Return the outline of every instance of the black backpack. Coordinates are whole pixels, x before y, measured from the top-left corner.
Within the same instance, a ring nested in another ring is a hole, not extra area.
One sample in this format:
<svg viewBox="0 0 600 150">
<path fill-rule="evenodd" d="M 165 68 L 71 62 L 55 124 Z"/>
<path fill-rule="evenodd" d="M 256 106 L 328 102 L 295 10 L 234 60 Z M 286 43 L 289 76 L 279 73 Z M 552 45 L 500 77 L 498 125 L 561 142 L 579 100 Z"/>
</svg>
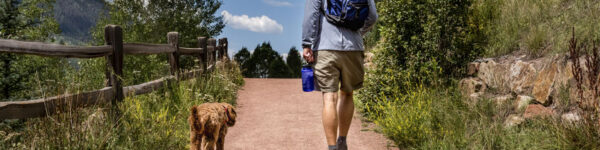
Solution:
<svg viewBox="0 0 600 150">
<path fill-rule="evenodd" d="M 355 31 L 363 27 L 364 23 L 368 17 L 369 11 L 369 5 L 368 0 L 323 0 L 327 2 L 327 8 L 323 8 L 321 9 L 327 20 L 330 23 L 340 27 L 344 27 Z M 323 5 L 320 6 L 323 7 Z"/>
</svg>

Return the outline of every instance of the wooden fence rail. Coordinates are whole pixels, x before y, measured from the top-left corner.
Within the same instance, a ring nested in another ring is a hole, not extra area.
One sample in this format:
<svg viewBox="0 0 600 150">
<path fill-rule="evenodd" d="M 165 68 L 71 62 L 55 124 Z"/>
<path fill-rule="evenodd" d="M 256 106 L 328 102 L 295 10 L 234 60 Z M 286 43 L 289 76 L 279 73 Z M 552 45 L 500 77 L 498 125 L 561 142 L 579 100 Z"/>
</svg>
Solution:
<svg viewBox="0 0 600 150">
<path fill-rule="evenodd" d="M 114 25 L 107 25 L 105 28 L 105 46 L 68 46 L 36 42 L 27 42 L 21 41 L 0 39 L 0 53 L 28 54 L 49 57 L 58 57 L 91 58 L 104 57 L 107 61 L 106 76 L 108 81 L 106 87 L 98 90 L 83 92 L 75 94 L 67 94 L 51 97 L 25 101 L 7 102 L 0 102 L 0 120 L 9 119 L 23 119 L 28 118 L 41 117 L 53 114 L 60 108 L 79 108 L 97 105 L 102 105 L 109 104 L 114 107 L 117 102 L 121 102 L 125 96 L 131 96 L 149 93 L 156 90 L 164 87 L 169 82 L 191 79 L 201 74 L 213 70 L 217 59 L 217 52 L 219 60 L 227 57 L 227 38 L 219 39 L 219 46 L 216 39 L 203 37 L 198 38 L 198 48 L 191 48 L 179 47 L 179 33 L 175 32 L 170 32 L 167 34 L 168 44 L 127 43 L 123 43 L 123 33 L 121 27 Z M 170 72 L 170 76 L 137 85 L 122 87 L 123 60 L 124 54 L 134 55 L 165 54 L 169 56 Z M 200 65 L 203 69 L 184 72 L 179 71 L 179 55 L 191 55 L 197 57 L 200 61 Z"/>
</svg>

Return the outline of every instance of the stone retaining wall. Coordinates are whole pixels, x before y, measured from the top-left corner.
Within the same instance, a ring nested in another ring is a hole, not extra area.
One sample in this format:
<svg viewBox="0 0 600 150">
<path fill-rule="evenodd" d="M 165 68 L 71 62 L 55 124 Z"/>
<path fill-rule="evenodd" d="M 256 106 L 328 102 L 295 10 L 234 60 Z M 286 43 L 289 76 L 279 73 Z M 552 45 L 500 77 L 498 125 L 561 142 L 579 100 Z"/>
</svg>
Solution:
<svg viewBox="0 0 600 150">
<path fill-rule="evenodd" d="M 575 83 L 572 72 L 572 63 L 566 55 L 556 55 L 534 59 L 529 59 L 524 55 L 515 56 L 513 55 L 509 55 L 498 58 L 487 58 L 478 60 L 469 64 L 467 69 L 469 77 L 462 79 L 459 83 L 459 87 L 462 91 L 463 96 L 472 103 L 484 99 L 495 101 L 500 105 L 508 103 L 513 104 L 516 114 L 509 116 L 506 125 L 519 124 L 511 121 L 521 121 L 525 119 L 541 116 L 562 116 L 563 119 L 570 120 L 579 120 L 579 114 L 576 109 L 573 109 L 565 111 L 556 109 L 560 107 L 572 106 L 578 99 L 576 92 Z M 564 99 L 567 95 L 569 100 L 559 100 L 560 95 Z M 568 102 L 568 104 L 559 104 L 562 103 Z"/>
</svg>

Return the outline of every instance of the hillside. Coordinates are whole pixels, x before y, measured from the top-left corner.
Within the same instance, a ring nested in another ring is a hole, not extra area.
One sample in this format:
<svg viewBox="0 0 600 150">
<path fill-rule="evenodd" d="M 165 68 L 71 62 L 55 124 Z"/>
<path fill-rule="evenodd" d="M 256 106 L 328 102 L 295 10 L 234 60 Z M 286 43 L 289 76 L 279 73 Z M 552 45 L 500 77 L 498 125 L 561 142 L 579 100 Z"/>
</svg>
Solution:
<svg viewBox="0 0 600 150">
<path fill-rule="evenodd" d="M 66 43 L 75 44 L 80 44 L 85 43 L 92 40 L 92 38 L 89 29 L 96 25 L 96 21 L 101 15 L 102 11 L 104 11 L 104 0 L 69 0 L 71 1 L 57 0 L 54 9 L 54 14 L 60 26 L 62 32 L 61 37 Z"/>
</svg>

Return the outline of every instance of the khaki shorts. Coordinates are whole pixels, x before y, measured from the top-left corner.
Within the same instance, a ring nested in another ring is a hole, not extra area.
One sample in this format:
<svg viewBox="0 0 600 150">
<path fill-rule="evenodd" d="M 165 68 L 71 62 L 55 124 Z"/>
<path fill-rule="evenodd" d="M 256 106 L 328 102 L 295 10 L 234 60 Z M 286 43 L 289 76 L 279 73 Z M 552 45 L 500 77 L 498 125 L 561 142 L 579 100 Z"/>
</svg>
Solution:
<svg viewBox="0 0 600 150">
<path fill-rule="evenodd" d="M 364 75 L 364 71 L 363 64 L 364 55 L 363 51 L 340 51 L 324 50 L 314 51 L 315 58 L 314 71 L 315 80 L 317 84 L 316 89 L 317 91 L 328 92 L 336 92 L 340 89 L 345 92 L 351 92 L 360 88 L 363 86 Z"/>
</svg>

